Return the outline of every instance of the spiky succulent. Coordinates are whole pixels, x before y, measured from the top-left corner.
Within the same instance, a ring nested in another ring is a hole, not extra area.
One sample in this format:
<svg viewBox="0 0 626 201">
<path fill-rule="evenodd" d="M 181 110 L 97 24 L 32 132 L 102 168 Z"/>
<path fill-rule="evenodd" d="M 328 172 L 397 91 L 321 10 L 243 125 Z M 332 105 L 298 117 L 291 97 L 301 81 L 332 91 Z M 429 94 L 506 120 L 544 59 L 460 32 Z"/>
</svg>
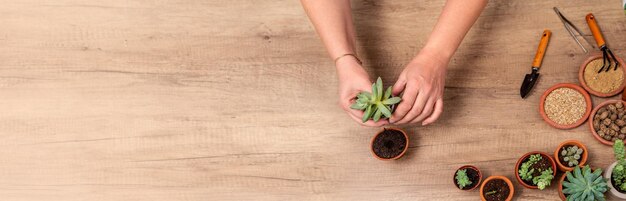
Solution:
<svg viewBox="0 0 626 201">
<path fill-rule="evenodd" d="M 615 187 L 620 189 L 625 192 L 626 188 L 626 162 L 625 157 L 626 151 L 624 148 L 624 144 L 622 140 L 616 140 L 613 146 L 615 158 L 616 159 L 618 163 L 617 164 L 612 171 L 612 176 L 611 176 L 615 183 Z"/>
<path fill-rule="evenodd" d="M 583 152 L 583 149 L 579 148 L 580 147 L 574 145 L 566 148 L 564 146 L 563 149 L 561 151 L 561 156 L 563 156 L 563 160 L 566 162 L 569 167 L 571 167 L 575 166 L 579 164 L 579 161 Z"/>
<path fill-rule="evenodd" d="M 355 103 L 351 105 L 351 109 L 365 110 L 362 120 L 363 122 L 367 121 L 372 118 L 376 123 L 383 115 L 386 119 L 391 117 L 392 110 L 391 106 L 400 102 L 401 98 L 392 96 L 392 87 L 388 87 L 386 91 L 383 92 L 383 86 L 382 79 L 379 77 L 376 82 L 372 86 L 372 92 L 361 91 L 357 96 L 357 99 Z"/>
<path fill-rule="evenodd" d="M 466 173 L 466 169 L 462 169 L 464 170 L 458 170 L 456 173 L 456 177 L 455 175 L 456 182 L 458 185 L 460 189 L 464 189 L 463 188 L 472 184 L 472 181 L 469 180 L 469 178 Z"/>
<path fill-rule="evenodd" d="M 576 166 L 573 171 L 574 172 L 570 171 L 566 173 L 567 180 L 562 182 L 563 188 L 563 192 L 566 196 L 568 201 L 595 201 L 593 200 L 605 201 L 604 194 L 608 189 L 607 184 L 607 180 L 602 177 L 602 170 L 599 168 L 592 172 L 588 165 L 583 167 L 582 172 L 579 166 Z"/>
</svg>

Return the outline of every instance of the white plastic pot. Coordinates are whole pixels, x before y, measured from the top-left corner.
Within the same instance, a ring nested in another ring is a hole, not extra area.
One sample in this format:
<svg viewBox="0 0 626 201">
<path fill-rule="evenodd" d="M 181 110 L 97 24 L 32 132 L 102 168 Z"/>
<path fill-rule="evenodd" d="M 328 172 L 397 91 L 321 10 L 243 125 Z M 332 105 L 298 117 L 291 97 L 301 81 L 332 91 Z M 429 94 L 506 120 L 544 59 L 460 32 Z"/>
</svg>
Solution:
<svg viewBox="0 0 626 201">
<path fill-rule="evenodd" d="M 614 162 L 607 168 L 604 174 L 604 178 L 608 179 L 607 180 L 607 184 L 609 188 L 609 192 L 613 195 L 621 199 L 626 199 L 626 193 L 622 193 L 616 190 L 616 189 L 612 184 L 611 180 L 612 172 L 614 168 L 617 164 L 617 162 Z"/>
</svg>

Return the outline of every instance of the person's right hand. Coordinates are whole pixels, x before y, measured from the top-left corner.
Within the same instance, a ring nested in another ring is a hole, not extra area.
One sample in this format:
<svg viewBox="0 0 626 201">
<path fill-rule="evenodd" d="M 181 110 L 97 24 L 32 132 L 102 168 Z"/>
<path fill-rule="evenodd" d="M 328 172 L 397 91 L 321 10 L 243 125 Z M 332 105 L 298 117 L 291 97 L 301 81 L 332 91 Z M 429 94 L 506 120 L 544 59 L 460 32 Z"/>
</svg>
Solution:
<svg viewBox="0 0 626 201">
<path fill-rule="evenodd" d="M 371 119 L 363 123 L 362 118 L 364 111 L 349 108 L 356 100 L 357 94 L 364 90 L 371 93 L 372 83 L 367 73 L 355 58 L 351 56 L 347 56 L 337 60 L 336 64 L 339 81 L 339 104 L 348 114 L 352 118 L 361 125 L 368 126 L 377 127 L 385 125 L 389 123 L 387 119 L 380 119 L 379 121 L 375 122 Z"/>
</svg>

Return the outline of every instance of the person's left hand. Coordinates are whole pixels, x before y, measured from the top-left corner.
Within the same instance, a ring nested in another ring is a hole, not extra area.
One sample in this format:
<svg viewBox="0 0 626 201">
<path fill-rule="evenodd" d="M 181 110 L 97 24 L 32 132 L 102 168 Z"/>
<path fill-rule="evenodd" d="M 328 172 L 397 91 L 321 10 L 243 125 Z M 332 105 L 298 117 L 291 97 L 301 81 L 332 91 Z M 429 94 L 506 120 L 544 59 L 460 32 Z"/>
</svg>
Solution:
<svg viewBox="0 0 626 201">
<path fill-rule="evenodd" d="M 405 68 L 400 75 L 398 80 L 393 87 L 393 95 L 399 95 L 403 90 L 402 99 L 390 118 L 390 123 L 397 124 L 413 123 L 422 122 L 422 126 L 432 123 L 438 119 L 443 110 L 443 94 L 446 74 L 446 70 L 449 60 L 426 50 L 422 50 L 417 57 L 412 60 Z"/>
</svg>

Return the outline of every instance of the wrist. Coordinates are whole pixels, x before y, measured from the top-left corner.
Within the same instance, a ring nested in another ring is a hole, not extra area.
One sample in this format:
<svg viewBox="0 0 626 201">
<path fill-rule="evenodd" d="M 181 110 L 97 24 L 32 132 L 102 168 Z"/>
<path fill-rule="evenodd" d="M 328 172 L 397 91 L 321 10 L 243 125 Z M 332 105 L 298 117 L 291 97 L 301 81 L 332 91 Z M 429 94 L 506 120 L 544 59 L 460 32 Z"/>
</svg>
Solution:
<svg viewBox="0 0 626 201">
<path fill-rule="evenodd" d="M 427 44 L 428 45 L 424 46 L 420 52 L 420 54 L 425 54 L 429 56 L 434 57 L 439 60 L 443 61 L 447 61 L 446 62 L 450 60 L 454 53 L 454 50 L 447 50 L 438 46 Z"/>
<path fill-rule="evenodd" d="M 359 60 L 354 57 L 349 56 L 351 57 L 345 57 L 340 59 L 336 61 L 335 65 L 337 73 L 340 77 L 346 76 L 350 77 L 350 76 L 354 75 L 354 72 L 358 72 L 364 70 Z"/>
<path fill-rule="evenodd" d="M 417 56 L 416 55 L 412 61 L 413 62 L 415 62 L 421 60 L 434 60 L 438 62 L 443 65 L 437 66 L 438 67 L 446 67 L 450 60 L 452 55 L 441 50 L 427 46 L 420 50 L 420 51 Z"/>
</svg>

